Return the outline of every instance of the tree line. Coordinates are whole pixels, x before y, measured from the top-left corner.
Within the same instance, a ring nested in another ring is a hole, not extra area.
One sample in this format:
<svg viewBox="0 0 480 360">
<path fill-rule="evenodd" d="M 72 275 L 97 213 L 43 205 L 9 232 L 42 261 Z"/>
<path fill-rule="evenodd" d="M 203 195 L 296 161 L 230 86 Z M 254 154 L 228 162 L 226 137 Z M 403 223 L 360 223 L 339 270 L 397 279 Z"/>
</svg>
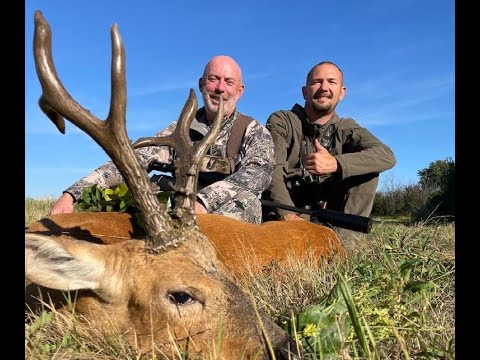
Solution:
<svg viewBox="0 0 480 360">
<path fill-rule="evenodd" d="M 447 158 L 443 160 L 438 160 L 431 163 L 424 169 L 418 171 L 419 180 L 417 184 L 401 185 L 397 183 L 393 177 L 387 180 L 382 190 L 377 192 L 372 211 L 372 216 L 409 216 L 412 221 L 422 221 L 430 217 L 442 217 L 447 220 L 453 221 L 455 216 L 455 161 L 451 158 Z"/>
</svg>

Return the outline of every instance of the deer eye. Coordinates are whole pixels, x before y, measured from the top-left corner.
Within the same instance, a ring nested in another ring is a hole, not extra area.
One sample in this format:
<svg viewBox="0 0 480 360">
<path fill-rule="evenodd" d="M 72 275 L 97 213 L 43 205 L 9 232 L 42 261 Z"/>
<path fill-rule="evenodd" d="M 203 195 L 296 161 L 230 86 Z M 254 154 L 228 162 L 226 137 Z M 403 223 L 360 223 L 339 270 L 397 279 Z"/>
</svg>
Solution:
<svg viewBox="0 0 480 360">
<path fill-rule="evenodd" d="M 173 292 L 168 295 L 170 301 L 175 304 L 178 305 L 186 305 L 194 303 L 196 300 L 189 294 L 185 292 L 180 291 L 178 292 Z"/>
</svg>

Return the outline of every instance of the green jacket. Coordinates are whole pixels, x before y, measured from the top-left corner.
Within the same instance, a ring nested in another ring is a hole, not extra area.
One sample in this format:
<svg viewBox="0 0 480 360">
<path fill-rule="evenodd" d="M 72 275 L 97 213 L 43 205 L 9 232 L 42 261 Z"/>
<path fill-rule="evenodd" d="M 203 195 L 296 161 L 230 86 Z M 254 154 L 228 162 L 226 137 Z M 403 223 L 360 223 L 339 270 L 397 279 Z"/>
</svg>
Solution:
<svg viewBox="0 0 480 360">
<path fill-rule="evenodd" d="M 325 125 L 309 124 L 303 107 L 296 103 L 291 110 L 282 110 L 272 113 L 266 122 L 266 127 L 273 136 L 276 165 L 271 183 L 267 191 L 269 198 L 273 201 L 287 205 L 294 206 L 285 182 L 285 177 L 301 169 L 301 156 L 315 151 L 313 140 L 322 137 L 330 126 L 335 127 L 334 135 L 330 144 L 327 148 L 331 154 L 336 158 L 341 167 L 341 173 L 337 174 L 343 180 L 349 177 L 371 173 L 380 173 L 393 167 L 397 162 L 391 149 L 377 138 L 368 130 L 362 127 L 354 120 L 350 118 L 341 118 L 335 113 Z M 281 215 L 286 212 L 279 209 Z"/>
</svg>

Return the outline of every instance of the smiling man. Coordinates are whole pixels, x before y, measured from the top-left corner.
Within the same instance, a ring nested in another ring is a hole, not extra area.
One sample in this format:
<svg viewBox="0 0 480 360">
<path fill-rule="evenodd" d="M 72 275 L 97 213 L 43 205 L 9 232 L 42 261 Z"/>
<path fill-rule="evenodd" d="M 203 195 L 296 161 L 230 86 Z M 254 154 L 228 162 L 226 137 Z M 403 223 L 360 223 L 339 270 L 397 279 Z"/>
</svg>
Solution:
<svg viewBox="0 0 480 360">
<path fill-rule="evenodd" d="M 379 173 L 391 168 L 397 163 L 392 151 L 368 130 L 350 118 L 341 118 L 336 112 L 336 107 L 346 94 L 347 90 L 343 82 L 343 73 L 337 65 L 327 60 L 314 66 L 307 75 L 306 85 L 301 88 L 305 103 L 303 107 L 296 103 L 291 110 L 282 110 L 272 113 L 268 119 L 266 126 L 272 135 L 275 147 L 276 166 L 271 185 L 262 195 L 264 199 L 299 208 L 317 208 L 321 207 L 350 214 L 370 216 L 379 179 Z M 264 219 L 301 220 L 307 219 L 305 215 L 282 209 L 264 207 Z M 347 234 L 347 230 L 341 229 L 340 234 Z"/>
<path fill-rule="evenodd" d="M 229 216 L 248 222 L 259 223 L 262 219 L 262 212 L 259 196 L 269 185 L 274 167 L 273 141 L 270 133 L 256 120 L 240 113 L 236 108 L 237 103 L 243 94 L 245 88 L 240 67 L 230 56 L 215 56 L 208 62 L 198 83 L 205 106 L 198 110 L 190 128 L 190 137 L 193 142 L 199 141 L 206 135 L 217 113 L 220 96 L 223 100 L 224 108 L 224 117 L 219 134 L 204 159 L 208 159 L 199 175 L 197 198 L 195 207 L 196 213 L 211 213 Z M 81 198 L 83 188 L 95 184 L 104 188 L 113 188 L 123 182 L 122 177 L 112 162 L 108 162 L 81 179 L 65 190 L 51 210 L 51 214 L 74 212 L 74 202 Z M 171 164 L 175 157 L 174 150 L 164 146 L 148 146 L 136 150 L 142 162 L 146 167 L 153 162 Z M 156 136 L 171 135 L 178 122 L 174 122 Z"/>
</svg>

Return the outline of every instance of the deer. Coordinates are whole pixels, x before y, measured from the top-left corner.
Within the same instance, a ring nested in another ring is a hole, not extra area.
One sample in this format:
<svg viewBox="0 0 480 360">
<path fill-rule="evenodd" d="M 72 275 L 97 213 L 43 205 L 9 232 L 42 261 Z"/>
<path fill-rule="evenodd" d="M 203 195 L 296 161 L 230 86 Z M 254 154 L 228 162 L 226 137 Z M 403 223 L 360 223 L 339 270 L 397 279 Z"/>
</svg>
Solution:
<svg viewBox="0 0 480 360">
<path fill-rule="evenodd" d="M 247 293 L 235 281 L 242 273 L 246 255 L 256 257 L 258 269 L 273 261 L 282 261 L 289 252 L 301 258 L 312 248 L 320 260 L 342 251 L 342 244 L 332 229 L 306 221 L 276 221 L 260 224 L 250 224 L 225 216 L 209 214 L 195 214 L 194 209 L 199 163 L 218 133 L 223 115 L 223 102 L 220 98 L 219 111 L 210 131 L 199 143 L 193 144 L 187 134 L 198 107 L 196 96 L 192 88 L 182 110 L 175 131 L 170 135 L 152 140 L 157 145 L 171 146 L 176 149 L 175 172 L 171 209 L 159 201 L 154 188 L 134 149 L 147 143 L 133 144 L 128 138 L 126 128 L 126 54 L 117 23 L 110 28 L 112 50 L 111 73 L 111 96 L 109 113 L 105 121 L 96 117 L 74 100 L 64 87 L 56 71 L 52 55 L 51 29 L 41 11 L 37 10 L 34 15 L 34 55 L 36 71 L 42 88 L 38 106 L 64 135 L 66 119 L 89 135 L 107 154 L 121 173 L 143 217 L 144 227 L 140 228 L 129 213 L 77 213 L 51 215 L 25 227 L 25 251 L 26 305 L 32 310 L 44 293 L 55 300 L 55 293 L 71 292 L 74 296 L 75 314 L 105 329 L 115 327 L 130 343 L 141 351 L 150 351 L 153 342 L 157 351 L 167 352 L 173 340 L 188 352 L 197 355 L 205 355 L 216 340 L 221 326 L 223 336 L 219 358 L 268 359 L 300 359 L 303 351 L 281 327 L 268 318 Z M 59 309 L 67 312 L 67 304 L 57 297 Z"/>
</svg>

